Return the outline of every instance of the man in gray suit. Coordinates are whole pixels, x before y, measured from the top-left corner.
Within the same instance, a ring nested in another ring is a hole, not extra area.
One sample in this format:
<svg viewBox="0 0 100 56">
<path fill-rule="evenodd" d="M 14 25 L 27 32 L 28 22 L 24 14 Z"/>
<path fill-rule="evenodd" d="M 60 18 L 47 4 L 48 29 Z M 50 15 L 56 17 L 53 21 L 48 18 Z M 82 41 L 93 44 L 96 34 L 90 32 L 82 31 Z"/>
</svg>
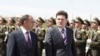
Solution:
<svg viewBox="0 0 100 56">
<path fill-rule="evenodd" d="M 65 27 L 67 22 L 68 16 L 68 14 L 64 11 L 59 11 L 58 13 L 57 11 L 56 18 L 56 25 L 58 26 L 55 26 L 49 29 L 46 34 L 45 39 L 45 44 L 46 52 L 46 56 L 77 56 L 75 45 L 73 37 L 73 30 L 67 27 Z"/>
<path fill-rule="evenodd" d="M 37 39 L 37 35 L 31 31 L 30 30 L 32 29 L 34 21 L 32 16 L 28 15 L 26 15 L 22 16 L 22 18 L 20 20 L 21 24 L 22 24 L 21 28 L 13 32 L 9 35 L 8 43 L 7 44 L 7 55 L 5 56 L 38 56 L 38 50 Z"/>
</svg>

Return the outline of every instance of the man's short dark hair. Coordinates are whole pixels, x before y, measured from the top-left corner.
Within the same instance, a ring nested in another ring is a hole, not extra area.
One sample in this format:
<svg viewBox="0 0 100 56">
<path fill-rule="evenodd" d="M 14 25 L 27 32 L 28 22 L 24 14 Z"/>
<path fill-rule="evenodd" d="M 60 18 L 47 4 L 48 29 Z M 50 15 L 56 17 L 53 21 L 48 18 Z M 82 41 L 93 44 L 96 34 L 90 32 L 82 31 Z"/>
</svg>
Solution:
<svg viewBox="0 0 100 56">
<path fill-rule="evenodd" d="M 59 10 L 56 14 L 56 18 L 58 15 L 62 15 L 65 16 L 66 20 L 68 17 L 68 16 L 67 12 L 66 12 L 62 10 L 60 12 Z"/>
<path fill-rule="evenodd" d="M 24 22 L 24 21 L 28 20 L 29 16 L 28 14 L 24 15 L 20 18 L 20 23 L 23 24 Z"/>
</svg>

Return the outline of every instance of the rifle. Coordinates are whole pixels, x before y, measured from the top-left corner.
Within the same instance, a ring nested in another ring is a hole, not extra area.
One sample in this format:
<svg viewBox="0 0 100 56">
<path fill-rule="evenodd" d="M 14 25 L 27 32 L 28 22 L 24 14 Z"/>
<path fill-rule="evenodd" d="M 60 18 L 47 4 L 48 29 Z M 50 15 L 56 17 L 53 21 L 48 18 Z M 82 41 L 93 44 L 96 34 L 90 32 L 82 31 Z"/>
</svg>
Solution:
<svg viewBox="0 0 100 56">
<path fill-rule="evenodd" d="M 5 31 L 5 35 L 4 42 L 8 42 L 7 41 L 9 33 L 9 26 L 7 26 L 7 31 Z"/>
<path fill-rule="evenodd" d="M 86 48 L 85 52 L 85 56 L 87 56 L 88 53 L 90 49 L 90 47 L 92 40 L 93 35 L 93 31 L 92 31 L 89 38 L 88 38 L 86 43 L 86 47 L 85 50 Z M 89 43 L 89 41 L 90 41 L 90 42 Z"/>
</svg>

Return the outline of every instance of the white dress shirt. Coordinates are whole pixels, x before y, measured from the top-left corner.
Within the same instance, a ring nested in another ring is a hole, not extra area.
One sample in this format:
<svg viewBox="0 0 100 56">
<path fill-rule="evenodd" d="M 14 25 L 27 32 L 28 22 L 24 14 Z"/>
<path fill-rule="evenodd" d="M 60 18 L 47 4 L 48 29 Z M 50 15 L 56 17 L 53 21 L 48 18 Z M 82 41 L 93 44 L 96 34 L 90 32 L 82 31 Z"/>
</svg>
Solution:
<svg viewBox="0 0 100 56">
<path fill-rule="evenodd" d="M 27 30 L 22 26 L 20 27 L 25 37 L 25 40 L 28 41 L 27 35 L 26 34 Z M 30 40 L 31 40 L 30 30 L 29 32 L 29 36 Z"/>
<path fill-rule="evenodd" d="M 67 36 L 66 33 L 66 28 L 64 28 L 64 33 L 62 33 L 62 29 L 58 27 L 59 30 L 63 38 L 65 34 L 65 36 Z"/>
</svg>

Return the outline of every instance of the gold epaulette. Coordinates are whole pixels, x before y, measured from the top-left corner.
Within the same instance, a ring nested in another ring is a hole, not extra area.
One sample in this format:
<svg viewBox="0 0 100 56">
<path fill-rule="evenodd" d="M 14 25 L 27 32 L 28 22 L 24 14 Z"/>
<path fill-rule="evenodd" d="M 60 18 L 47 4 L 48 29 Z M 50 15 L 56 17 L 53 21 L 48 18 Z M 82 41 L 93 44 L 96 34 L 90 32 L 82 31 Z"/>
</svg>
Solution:
<svg viewBox="0 0 100 56">
<path fill-rule="evenodd" d="M 45 28 L 41 27 L 37 28 L 40 30 L 45 30 Z"/>
<path fill-rule="evenodd" d="M 40 29 L 44 30 L 46 29 L 42 28 Z"/>
<path fill-rule="evenodd" d="M 100 30 L 98 31 L 96 32 L 100 34 Z"/>
<path fill-rule="evenodd" d="M 3 28 L 7 26 L 5 25 L 2 26 Z"/>
<path fill-rule="evenodd" d="M 82 29 L 81 29 L 82 32 L 86 30 Z"/>
<path fill-rule="evenodd" d="M 15 26 L 11 26 L 11 28 L 15 28 Z"/>
</svg>

